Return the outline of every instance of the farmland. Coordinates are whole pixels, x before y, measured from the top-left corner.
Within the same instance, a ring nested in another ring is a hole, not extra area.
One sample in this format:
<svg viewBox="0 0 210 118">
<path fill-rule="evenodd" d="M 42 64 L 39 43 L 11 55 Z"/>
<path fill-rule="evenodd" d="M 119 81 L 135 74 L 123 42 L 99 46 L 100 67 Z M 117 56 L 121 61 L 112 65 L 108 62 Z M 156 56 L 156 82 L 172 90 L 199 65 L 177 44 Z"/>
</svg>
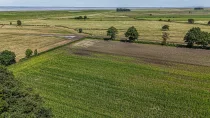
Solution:
<svg viewBox="0 0 210 118">
<path fill-rule="evenodd" d="M 136 47 L 135 50 L 147 50 L 148 54 L 141 53 L 141 55 L 133 56 L 129 54 L 129 50 L 122 52 L 118 51 L 118 52 L 111 48 L 110 49 L 115 55 L 100 50 L 102 45 L 106 46 L 104 42 L 98 47 L 94 40 L 87 43 L 86 40 L 81 42 L 61 48 L 10 67 L 10 70 L 14 72 L 15 76 L 24 83 L 24 85 L 33 88 L 44 97 L 47 106 L 52 109 L 56 117 L 138 117 L 142 117 L 146 116 L 151 117 L 168 117 L 172 116 L 177 117 L 205 117 L 210 115 L 209 108 L 209 100 L 210 95 L 209 90 L 209 71 L 210 73 L 209 67 L 184 63 L 177 63 L 172 60 L 167 60 L 163 59 L 164 63 L 159 62 L 154 54 L 153 57 L 149 56 L 150 51 L 157 48 L 152 46 L 148 49 L 144 47 Z M 116 47 L 123 45 L 116 41 Z M 159 46 L 159 51 L 164 50 L 164 47 Z M 146 61 L 141 56 L 148 56 Z M 127 48 L 132 48 L 128 43 Z M 127 52 L 126 56 L 119 56 L 125 54 Z M 113 45 L 111 41 L 109 45 Z M 169 56 L 169 54 L 165 54 L 165 56 Z M 97 49 L 97 52 L 92 49 Z M 188 53 L 193 54 L 193 51 Z M 175 48 L 174 51 L 179 50 Z M 203 54 L 207 56 L 209 54 Z"/>
<path fill-rule="evenodd" d="M 25 50 L 29 48 L 33 50 L 37 48 L 39 52 L 46 52 L 39 55 L 17 63 L 8 67 L 9 70 L 13 72 L 17 80 L 21 81 L 24 87 L 32 88 L 44 99 L 46 108 L 51 108 L 55 118 L 78 117 L 110 117 L 125 118 L 148 117 L 210 117 L 210 92 L 209 94 L 210 86 L 210 60 L 210 54 L 209 50 L 172 47 L 157 45 L 120 42 L 119 40 L 126 39 L 124 34 L 130 26 L 135 26 L 140 35 L 138 41 L 147 42 L 161 42 L 163 32 L 161 29 L 163 25 L 169 25 L 171 30 L 167 31 L 170 35 L 169 43 L 184 44 L 183 38 L 188 30 L 194 27 L 199 27 L 204 31 L 210 32 L 210 26 L 207 24 L 210 19 L 209 14 L 210 9 L 195 11 L 192 9 L 145 9 L 139 10 L 137 9 L 130 12 L 117 12 L 112 10 L 61 11 L 0 12 L 1 25 L 0 32 L 0 51 L 6 50 L 10 50 L 15 52 L 17 56 L 17 61 L 25 56 Z M 108 38 L 106 33 L 108 28 L 112 26 L 116 27 L 119 31 L 115 41 L 104 41 L 103 38 Z M 87 16 L 88 19 L 82 21 L 74 18 L 80 16 Z M 195 24 L 187 24 L 189 17 L 195 19 Z M 18 19 L 22 21 L 22 26 L 15 26 Z M 79 28 L 83 29 L 83 33 L 78 33 Z M 74 35 L 74 38 L 69 39 L 67 38 Z"/>
</svg>

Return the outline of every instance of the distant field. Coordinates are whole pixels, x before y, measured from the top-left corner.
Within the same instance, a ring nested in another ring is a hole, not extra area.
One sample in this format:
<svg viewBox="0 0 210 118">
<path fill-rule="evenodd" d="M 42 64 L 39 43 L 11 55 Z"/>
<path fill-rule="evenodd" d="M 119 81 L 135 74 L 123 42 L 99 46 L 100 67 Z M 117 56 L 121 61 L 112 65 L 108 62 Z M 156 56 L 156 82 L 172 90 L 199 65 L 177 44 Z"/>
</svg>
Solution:
<svg viewBox="0 0 210 118">
<path fill-rule="evenodd" d="M 210 70 L 209 67 L 200 65 L 200 66 L 187 63 L 180 63 L 179 59 L 175 62 L 169 58 L 170 53 L 161 52 L 161 50 L 168 50 L 178 52 L 176 48 L 158 46 L 154 48 L 152 45 L 149 49 L 148 45 L 133 46 L 129 44 L 117 42 L 101 42 L 99 46 L 95 40 L 87 40 L 49 52 L 42 55 L 9 67 L 10 70 L 13 71 L 18 80 L 24 83 L 25 86 L 34 88 L 39 93 L 43 96 L 46 103 L 45 105 L 52 108 L 55 117 L 121 117 L 125 118 L 138 117 L 210 117 L 210 104 L 209 99 L 210 95 L 209 91 L 210 87 L 209 74 Z M 160 52 L 164 58 L 160 61 L 156 56 L 161 57 L 157 55 L 148 56 L 154 52 L 153 48 Z M 108 53 L 101 48 L 112 46 L 114 43 L 116 48 L 111 48 L 107 49 L 113 53 L 111 54 Z M 209 55 L 205 53 L 205 50 L 199 50 L 203 55 L 200 59 L 202 60 Z M 189 50 L 187 54 L 200 57 Z M 133 56 L 134 51 L 131 50 L 136 50 L 137 57 Z M 191 60 L 187 56 L 182 58 L 187 60 Z M 93 52 L 95 48 L 98 52 Z M 145 56 L 150 59 L 145 60 Z M 129 51 L 132 51 L 132 52 L 129 56 Z M 186 49 L 179 49 L 184 51 Z M 145 50 L 139 52 L 138 50 Z M 208 60 L 205 61 L 209 64 Z"/>
<path fill-rule="evenodd" d="M 53 36 L 46 36 L 43 34 L 50 34 L 54 35 L 62 33 L 64 35 L 68 34 L 69 36 L 71 33 L 71 32 L 67 30 L 57 28 L 45 27 L 36 27 L 24 26 L 24 27 L 8 26 L 7 25 L 1 28 L 0 29 L 0 51 L 6 50 L 10 50 L 15 52 L 17 57 L 17 61 L 25 56 L 25 51 L 26 49 L 30 49 L 34 50 L 37 49 L 39 53 L 55 47 L 66 43 L 69 42 L 69 41 L 64 38 Z"/>
<path fill-rule="evenodd" d="M 46 29 L 41 27 L 29 27 L 23 26 L 21 29 L 27 32 L 34 32 L 34 30 L 40 32 L 53 33 L 68 34 L 69 32 L 73 33 L 77 33 L 75 29 L 82 28 L 85 33 L 94 38 L 107 38 L 106 32 L 109 27 L 114 26 L 119 29 L 119 33 L 117 37 L 118 40 L 125 39 L 124 34 L 129 27 L 134 26 L 138 29 L 140 35 L 139 40 L 145 41 L 156 42 L 162 42 L 162 34 L 161 27 L 164 25 L 170 25 L 170 40 L 167 42 L 174 43 L 184 43 L 183 38 L 186 33 L 190 28 L 195 27 L 200 27 L 202 30 L 210 32 L 210 28 L 207 24 L 210 19 L 210 9 L 201 10 L 185 9 L 143 9 L 141 10 L 133 10 L 130 12 L 117 12 L 113 10 L 105 10 L 69 11 L 35 11 L 25 12 L 27 11 L 21 12 L 0 12 L 0 20 L 1 18 L 0 24 L 9 24 L 11 21 L 15 26 L 16 20 L 21 19 L 24 25 L 50 25 L 51 27 Z M 80 16 L 85 16 L 85 15 L 89 17 L 86 21 L 82 20 L 76 20 L 73 18 Z M 5 30 L 6 31 L 1 30 L 1 32 L 16 33 L 21 33 L 14 29 L 10 28 L 11 31 Z M 196 24 L 188 24 L 187 21 L 190 17 L 194 19 Z M 60 25 L 68 27 L 70 29 L 64 28 L 59 28 L 54 26 Z M 158 21 L 159 19 L 166 20 L 166 21 Z M 171 22 L 166 22 L 170 18 Z"/>
</svg>

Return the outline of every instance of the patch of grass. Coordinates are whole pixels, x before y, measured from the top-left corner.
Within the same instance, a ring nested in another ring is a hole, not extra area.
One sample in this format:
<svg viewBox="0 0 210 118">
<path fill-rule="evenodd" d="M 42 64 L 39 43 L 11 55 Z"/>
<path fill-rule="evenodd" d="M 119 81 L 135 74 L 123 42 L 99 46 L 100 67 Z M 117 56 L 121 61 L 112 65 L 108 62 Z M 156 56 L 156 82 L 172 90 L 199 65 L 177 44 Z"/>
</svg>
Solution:
<svg viewBox="0 0 210 118">
<path fill-rule="evenodd" d="M 10 70 L 13 71 L 17 79 L 23 82 L 25 86 L 29 86 L 35 89 L 42 96 L 43 96 L 47 106 L 53 110 L 55 117 L 129 117 L 180 117 L 210 117 L 210 104 L 209 99 L 210 95 L 209 91 L 210 85 L 209 75 L 210 69 L 200 66 L 200 67 L 183 64 L 183 66 L 161 66 L 144 63 L 136 63 L 134 58 L 115 56 L 111 56 L 104 54 L 93 53 L 90 55 L 73 55 L 67 46 L 44 54 L 26 61 L 17 64 L 9 67 Z M 194 68 L 203 69 L 205 71 L 190 71 Z"/>
</svg>

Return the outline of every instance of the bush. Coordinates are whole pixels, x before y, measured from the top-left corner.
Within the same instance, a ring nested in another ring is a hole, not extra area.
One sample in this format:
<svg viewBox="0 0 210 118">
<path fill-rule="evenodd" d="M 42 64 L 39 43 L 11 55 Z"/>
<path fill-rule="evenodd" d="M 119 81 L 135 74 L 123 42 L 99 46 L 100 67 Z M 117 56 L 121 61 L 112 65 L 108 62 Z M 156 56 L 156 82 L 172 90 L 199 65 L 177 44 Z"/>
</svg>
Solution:
<svg viewBox="0 0 210 118">
<path fill-rule="evenodd" d="M 6 66 L 8 66 L 12 64 L 16 63 L 16 58 L 15 60 L 16 56 L 15 53 L 7 50 L 6 50 L 0 53 L 0 64 Z"/>
<path fill-rule="evenodd" d="M 38 52 L 36 48 L 34 51 L 34 55 L 37 56 L 38 54 Z"/>
<path fill-rule="evenodd" d="M 10 22 L 10 25 L 12 25 L 12 22 Z"/>
<path fill-rule="evenodd" d="M 133 41 L 137 39 L 138 39 L 139 35 L 138 31 L 137 30 L 134 26 L 133 26 L 129 28 L 125 34 L 126 35 L 124 36 L 129 38 L 129 41 Z"/>
<path fill-rule="evenodd" d="M 210 21 L 209 20 L 208 25 L 210 25 Z"/>
<path fill-rule="evenodd" d="M 168 22 L 171 22 L 171 19 L 168 19 Z"/>
<path fill-rule="evenodd" d="M 165 30 L 169 30 L 169 25 L 164 25 L 162 28 L 162 30 L 167 31 Z"/>
<path fill-rule="evenodd" d="M 83 19 L 83 17 L 81 16 L 77 17 L 74 18 L 76 19 Z"/>
<path fill-rule="evenodd" d="M 163 32 L 162 38 L 163 40 L 161 44 L 164 45 L 168 44 L 167 43 L 168 38 L 169 40 L 169 33 L 165 32 Z"/>
<path fill-rule="evenodd" d="M 22 25 L 22 21 L 18 20 L 17 21 L 17 26 L 21 26 Z"/>
<path fill-rule="evenodd" d="M 107 32 L 107 36 L 111 36 L 110 39 L 113 40 L 115 39 L 117 34 L 118 34 L 118 30 L 114 27 L 113 26 L 109 28 Z"/>
<path fill-rule="evenodd" d="M 81 27 L 78 31 L 79 33 L 83 33 L 83 29 Z"/>
<path fill-rule="evenodd" d="M 194 24 L 195 20 L 194 22 L 194 19 L 188 19 L 188 23 L 190 24 Z"/>
<path fill-rule="evenodd" d="M 33 52 L 31 49 L 27 49 L 25 52 L 26 58 L 30 58 L 32 56 Z"/>
<path fill-rule="evenodd" d="M 162 19 L 159 19 L 159 21 L 162 21 Z"/>
</svg>

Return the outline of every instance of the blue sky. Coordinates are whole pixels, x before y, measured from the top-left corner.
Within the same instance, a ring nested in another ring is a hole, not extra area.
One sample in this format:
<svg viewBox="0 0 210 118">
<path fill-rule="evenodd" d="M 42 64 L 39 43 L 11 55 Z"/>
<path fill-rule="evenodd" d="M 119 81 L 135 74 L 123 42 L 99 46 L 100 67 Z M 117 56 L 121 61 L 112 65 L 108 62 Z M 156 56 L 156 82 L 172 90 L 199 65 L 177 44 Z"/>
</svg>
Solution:
<svg viewBox="0 0 210 118">
<path fill-rule="evenodd" d="M 1 6 L 55 6 L 74 7 L 187 7 L 196 6 L 209 7 L 210 5 L 210 0 L 0 0 Z"/>
</svg>

